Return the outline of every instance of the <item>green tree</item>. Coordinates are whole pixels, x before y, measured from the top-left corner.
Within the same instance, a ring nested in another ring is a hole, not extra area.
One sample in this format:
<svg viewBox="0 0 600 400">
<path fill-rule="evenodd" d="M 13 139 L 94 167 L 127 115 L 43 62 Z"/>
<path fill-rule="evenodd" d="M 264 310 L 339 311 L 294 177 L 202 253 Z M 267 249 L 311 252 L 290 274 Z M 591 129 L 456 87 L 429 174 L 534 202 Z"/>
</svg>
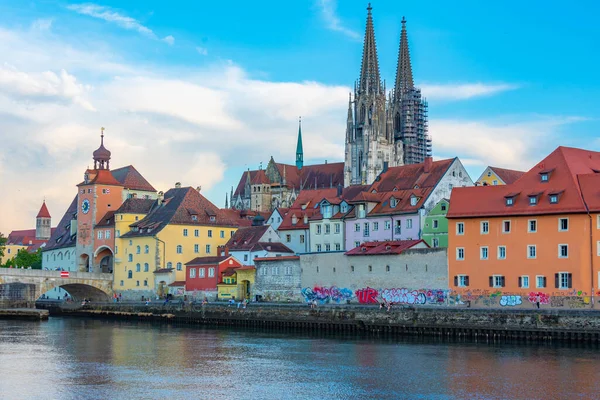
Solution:
<svg viewBox="0 0 600 400">
<path fill-rule="evenodd" d="M 41 269 L 41 252 L 38 251 L 34 253 L 30 253 L 25 249 L 20 249 L 14 259 L 14 265 L 19 268 L 38 267 L 34 269 Z"/>
</svg>

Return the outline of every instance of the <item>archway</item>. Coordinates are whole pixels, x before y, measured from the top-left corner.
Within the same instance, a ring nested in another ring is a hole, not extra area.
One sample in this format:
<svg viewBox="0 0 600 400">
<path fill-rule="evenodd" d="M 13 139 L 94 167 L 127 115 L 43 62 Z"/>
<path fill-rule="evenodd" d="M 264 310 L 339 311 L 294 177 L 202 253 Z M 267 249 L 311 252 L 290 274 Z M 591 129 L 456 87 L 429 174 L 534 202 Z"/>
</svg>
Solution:
<svg viewBox="0 0 600 400">
<path fill-rule="evenodd" d="M 101 246 L 94 252 L 94 257 L 95 265 L 98 265 L 98 272 L 107 273 L 113 273 L 114 258 L 113 251 L 107 246 Z"/>
<path fill-rule="evenodd" d="M 160 281 L 158 286 L 157 291 L 158 296 L 162 297 L 162 296 L 166 294 L 166 282 L 164 281 Z"/>
<path fill-rule="evenodd" d="M 241 298 L 245 299 L 249 299 L 250 297 L 251 288 L 250 287 L 250 282 L 247 280 L 243 280 L 241 283 Z"/>
<path fill-rule="evenodd" d="M 90 272 L 90 258 L 88 254 L 82 254 L 79 259 L 79 271 L 82 272 Z"/>
</svg>

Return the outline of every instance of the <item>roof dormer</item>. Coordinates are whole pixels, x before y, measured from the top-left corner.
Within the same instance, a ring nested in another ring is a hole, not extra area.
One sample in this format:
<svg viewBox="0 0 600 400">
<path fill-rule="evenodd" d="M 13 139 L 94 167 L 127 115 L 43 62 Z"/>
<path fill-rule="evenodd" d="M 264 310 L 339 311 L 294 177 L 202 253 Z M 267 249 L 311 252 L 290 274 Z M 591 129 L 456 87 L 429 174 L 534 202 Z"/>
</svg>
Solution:
<svg viewBox="0 0 600 400">
<path fill-rule="evenodd" d="M 554 169 L 554 168 L 550 169 L 545 169 L 539 172 L 540 178 L 540 182 L 545 183 L 549 182 L 551 174 L 553 173 Z"/>
<path fill-rule="evenodd" d="M 420 198 L 414 195 L 413 194 L 410 198 L 410 202 L 411 206 L 416 206 L 418 203 L 420 199 Z"/>
<path fill-rule="evenodd" d="M 557 204 L 559 201 L 561 196 L 564 191 L 565 190 L 555 190 L 548 193 L 549 204 Z"/>
<path fill-rule="evenodd" d="M 390 199 L 390 206 L 391 208 L 395 208 L 397 206 L 398 202 L 398 200 L 394 197 L 392 196 Z"/>
<path fill-rule="evenodd" d="M 514 193 L 510 193 L 505 196 L 505 205 L 508 206 L 513 206 L 516 200 L 516 198 L 520 193 L 521 192 L 518 192 Z"/>
</svg>

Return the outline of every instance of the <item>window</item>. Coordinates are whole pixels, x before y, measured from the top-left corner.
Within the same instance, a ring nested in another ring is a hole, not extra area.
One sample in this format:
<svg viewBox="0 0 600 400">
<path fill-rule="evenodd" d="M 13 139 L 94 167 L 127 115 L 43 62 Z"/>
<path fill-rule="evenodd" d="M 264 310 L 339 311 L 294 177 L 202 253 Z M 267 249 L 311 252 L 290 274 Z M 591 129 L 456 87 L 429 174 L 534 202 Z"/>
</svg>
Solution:
<svg viewBox="0 0 600 400">
<path fill-rule="evenodd" d="M 492 173 L 493 172 L 489 171 L 488 170 L 487 177 L 491 177 L 492 175 Z"/>
<path fill-rule="evenodd" d="M 487 221 L 483 221 L 479 224 L 481 225 L 480 228 L 481 234 L 488 234 L 489 232 L 489 222 Z"/>
<path fill-rule="evenodd" d="M 335 234 L 339 234 L 341 229 L 341 224 L 339 223 L 335 223 L 334 226 L 334 230 Z"/>
<path fill-rule="evenodd" d="M 128 279 L 132 279 L 133 272 L 134 271 L 130 270 L 128 272 Z"/>
<path fill-rule="evenodd" d="M 261 267 L 260 274 L 260 275 L 265 276 L 267 275 L 268 271 L 267 272 L 267 267 L 263 267 L 262 269 Z"/>
<path fill-rule="evenodd" d="M 136 281 L 136 286 L 140 286 L 140 281 L 138 281 L 140 280 Z"/>
<path fill-rule="evenodd" d="M 511 197 L 509 197 L 505 199 L 505 202 L 506 206 L 512 206 L 514 203 L 514 199 Z"/>
<path fill-rule="evenodd" d="M 370 264 L 368 267 L 368 272 L 372 272 L 372 267 Z"/>
<path fill-rule="evenodd" d="M 439 247 L 439 240 L 437 238 L 433 238 L 432 241 L 432 247 L 436 248 Z"/>
<path fill-rule="evenodd" d="M 178 254 L 182 254 L 182 245 L 177 245 L 176 249 L 176 253 Z"/>
<path fill-rule="evenodd" d="M 141 270 L 141 268 L 140 263 L 137 263 L 136 266 L 136 272 L 140 272 Z"/>
<path fill-rule="evenodd" d="M 389 274 L 390 270 L 390 266 L 388 265 L 386 265 L 386 272 L 388 272 Z"/>
<path fill-rule="evenodd" d="M 115 254 L 118 254 L 118 246 L 115 246 Z M 67 259 L 68 257 L 68 252 L 67 254 Z"/>
<path fill-rule="evenodd" d="M 497 180 L 493 180 L 492 184 L 495 186 L 496 185 L 498 185 L 498 181 Z"/>
<path fill-rule="evenodd" d="M 335 249 L 336 251 L 340 251 L 341 249 L 341 245 L 338 243 L 335 244 Z"/>
<path fill-rule="evenodd" d="M 435 218 L 432 222 L 432 225 L 433 229 L 438 229 L 439 225 L 439 221 L 436 219 Z"/>
<path fill-rule="evenodd" d="M 289 243 L 291 242 L 291 236 L 290 234 L 286 234 L 286 242 Z"/>
<path fill-rule="evenodd" d="M 397 205 L 397 201 L 393 196 L 390 200 L 390 206 L 391 208 L 395 208 Z"/>
<path fill-rule="evenodd" d="M 199 246 L 198 244 L 194 244 L 194 253 L 199 253 Z"/>
<path fill-rule="evenodd" d="M 100 231 L 100 229 L 97 233 L 97 238 L 99 239 L 103 239 L 103 231 Z"/>
<path fill-rule="evenodd" d="M 600 256 L 600 241 L 598 241 L 597 244 L 597 255 Z"/>
<path fill-rule="evenodd" d="M 207 244 L 205 249 L 207 254 L 210 254 L 211 250 L 211 245 Z"/>
<path fill-rule="evenodd" d="M 454 282 L 455 286 L 460 287 L 468 287 L 469 285 L 469 279 L 468 275 L 457 275 L 456 277 L 455 275 Z"/>
<path fill-rule="evenodd" d="M 272 275 L 278 275 L 279 273 L 279 267 L 273 267 L 271 268 L 272 272 Z"/>
<path fill-rule="evenodd" d="M 132 245 L 132 241 L 130 238 L 129 243 L 130 247 Z"/>
<path fill-rule="evenodd" d="M 183 236 L 186 237 L 188 236 L 188 229 L 183 229 Z"/>
<path fill-rule="evenodd" d="M 205 268 L 199 268 L 198 270 L 198 274 L 199 278 L 204 278 L 205 276 Z"/>
<path fill-rule="evenodd" d="M 354 228 L 355 228 L 354 231 L 356 232 L 360 232 L 360 225 L 359 223 L 355 223 Z"/>
<path fill-rule="evenodd" d="M 483 260 L 487 260 L 488 258 L 488 247 L 486 246 L 482 246 L 484 247 L 480 247 L 480 259 Z"/>
<path fill-rule="evenodd" d="M 541 182 L 548 182 L 549 178 L 548 173 L 543 173 L 539 176 L 541 177 Z"/>
<path fill-rule="evenodd" d="M 290 266 L 286 266 L 285 269 L 285 275 L 292 275 L 292 267 Z"/>
<path fill-rule="evenodd" d="M 537 231 L 537 220 L 529 220 L 528 223 L 528 232 L 531 233 L 536 233 Z"/>
<path fill-rule="evenodd" d="M 220 238 L 225 238 L 225 232 L 226 231 L 222 230 L 220 232 Z"/>
<path fill-rule="evenodd" d="M 568 218 L 560 218 L 559 221 L 559 231 L 568 231 Z"/>
<path fill-rule="evenodd" d="M 360 242 L 359 241 L 355 241 L 354 243 L 354 247 L 359 247 L 360 246 Z"/>
<path fill-rule="evenodd" d="M 506 247 L 504 246 L 498 246 L 498 259 L 502 260 L 505 259 L 506 259 Z"/>
<path fill-rule="evenodd" d="M 300 242 L 302 245 L 305 241 L 305 237 L 302 233 L 302 235 L 300 235 Z"/>
<path fill-rule="evenodd" d="M 391 228 L 391 222 L 389 221 L 385 221 L 384 224 L 384 229 L 386 230 L 390 230 Z"/>
<path fill-rule="evenodd" d="M 528 245 L 527 248 L 527 258 L 530 259 L 535 259 L 537 251 L 536 250 L 536 245 Z"/>
<path fill-rule="evenodd" d="M 539 288 L 545 288 L 546 286 L 546 277 L 544 276 L 538 276 L 540 275 L 536 276 L 536 287 Z"/>
<path fill-rule="evenodd" d="M 149 265 L 148 263 L 144 263 L 144 272 L 149 272 Z"/>
<path fill-rule="evenodd" d="M 519 277 L 519 287 L 524 288 L 529 288 L 529 276 L 523 276 Z"/>
<path fill-rule="evenodd" d="M 214 267 L 210 267 L 209 269 L 208 267 L 208 277 L 214 277 L 215 275 L 215 269 Z"/>
<path fill-rule="evenodd" d="M 354 266 L 349 267 L 351 268 L 351 272 L 354 272 L 355 270 Z"/>
<path fill-rule="evenodd" d="M 572 288 L 572 274 L 570 273 L 565 272 L 555 273 L 555 287 L 559 289 L 567 289 Z"/>
<path fill-rule="evenodd" d="M 133 261 L 133 254 L 129 253 L 131 254 L 128 254 L 128 261 L 131 262 Z"/>
<path fill-rule="evenodd" d="M 330 234 L 330 224 L 326 224 L 324 225 L 325 227 L 325 234 Z"/>
<path fill-rule="evenodd" d="M 144 286 L 146 286 L 147 288 L 148 284 L 148 280 L 146 280 L 148 279 L 144 280 Z"/>
<path fill-rule="evenodd" d="M 413 223 L 412 219 L 407 219 L 406 222 L 406 227 L 407 229 L 411 229 L 412 227 L 412 221 Z"/>
<path fill-rule="evenodd" d="M 197 215 L 193 215 L 191 216 L 192 220 L 192 221 L 196 222 L 197 220 Z"/>
<path fill-rule="evenodd" d="M 194 230 L 194 235 L 195 237 L 199 237 L 199 230 L 197 229 Z"/>
<path fill-rule="evenodd" d="M 138 244 L 138 246 L 136 246 L 136 254 L 140 254 L 141 252 L 141 248 Z"/>
<path fill-rule="evenodd" d="M 419 199 L 418 198 L 413 196 L 412 198 L 411 196 L 410 202 L 411 206 L 416 206 L 418 202 Z M 450 187 L 450 189 L 452 189 L 451 185 L 449 185 Z"/>
<path fill-rule="evenodd" d="M 498 288 L 506 286 L 505 285 L 505 277 L 500 275 L 494 275 L 490 277 L 490 287 Z"/>
<path fill-rule="evenodd" d="M 167 267 L 168 269 L 172 269 L 172 262 L 167 262 Z"/>
<path fill-rule="evenodd" d="M 182 271 L 182 263 L 180 262 L 179 261 L 176 265 L 177 272 L 178 271 Z"/>
<path fill-rule="evenodd" d="M 212 230 L 208 230 L 208 237 L 211 238 L 212 238 Z"/>
<path fill-rule="evenodd" d="M 462 222 L 458 222 L 456 225 L 456 234 L 459 235 L 463 235 L 464 233 L 464 223 Z"/>
<path fill-rule="evenodd" d="M 537 196 L 529 196 L 529 204 L 532 205 L 536 205 L 537 203 Z"/>
<path fill-rule="evenodd" d="M 378 231 L 378 226 L 379 226 L 378 222 L 373 222 L 373 231 Z"/>
<path fill-rule="evenodd" d="M 120 237 L 120 230 L 116 230 L 115 233 L 115 237 L 118 237 L 116 238 Z"/>
<path fill-rule="evenodd" d="M 568 258 L 568 245 L 566 244 L 559 244 L 558 249 L 558 257 L 561 258 Z"/>
<path fill-rule="evenodd" d="M 105 233 L 105 237 L 106 239 L 110 239 L 111 237 L 110 232 L 111 234 L 110 230 L 106 230 Z"/>
<path fill-rule="evenodd" d="M 503 233 L 510 233 L 511 227 L 511 221 L 509 220 L 505 221 L 503 221 Z"/>
<path fill-rule="evenodd" d="M 456 259 L 459 260 L 464 260 L 465 254 L 464 248 L 457 248 L 456 251 Z"/>
<path fill-rule="evenodd" d="M 330 244 L 325 244 L 325 251 L 327 252 L 331 251 L 331 247 Z"/>
<path fill-rule="evenodd" d="M 321 252 L 321 248 L 322 248 L 321 244 L 317 244 L 316 246 L 316 250 L 317 252 Z"/>
<path fill-rule="evenodd" d="M 319 235 L 320 235 L 322 230 L 322 226 L 319 224 L 317 224 L 315 230 L 316 228 L 316 234 Z"/>
<path fill-rule="evenodd" d="M 120 286 L 124 286 L 124 282 L 122 279 L 120 282 Z"/>
</svg>

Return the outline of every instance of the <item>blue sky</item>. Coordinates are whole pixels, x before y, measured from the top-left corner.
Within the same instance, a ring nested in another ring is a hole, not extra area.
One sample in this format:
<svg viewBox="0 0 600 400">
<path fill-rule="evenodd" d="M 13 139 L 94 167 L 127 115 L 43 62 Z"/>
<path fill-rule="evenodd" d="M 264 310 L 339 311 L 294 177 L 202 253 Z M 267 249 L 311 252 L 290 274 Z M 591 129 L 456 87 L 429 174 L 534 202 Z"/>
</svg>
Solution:
<svg viewBox="0 0 600 400">
<path fill-rule="evenodd" d="M 0 151 L 0 181 L 11 195 L 0 201 L 0 231 L 28 228 L 44 195 L 56 220 L 62 215 L 96 146 L 99 126 L 106 126 L 108 147 L 113 151 L 113 166 L 133 164 L 161 191 L 178 181 L 191 186 L 202 185 L 204 195 L 222 207 L 226 190 L 237 183 L 243 170 L 265 164 L 271 155 L 281 162 L 293 162 L 297 115 L 303 115 L 305 161 L 342 160 L 347 94 L 359 73 L 367 2 L 353 0 L 188 2 L 143 1 L 82 3 L 61 1 L 0 2 L 0 130 L 4 144 Z M 429 101 L 430 128 L 436 158 L 459 156 L 475 180 L 486 165 L 526 169 L 558 145 L 600 149 L 597 99 L 600 94 L 597 45 L 600 41 L 600 28 L 595 19 L 600 7 L 593 1 L 579 1 L 565 6 L 564 2 L 543 1 L 517 2 L 446 1 L 406 2 L 372 1 L 381 73 L 391 87 L 395 74 L 401 18 L 406 16 L 415 81 Z"/>
</svg>

